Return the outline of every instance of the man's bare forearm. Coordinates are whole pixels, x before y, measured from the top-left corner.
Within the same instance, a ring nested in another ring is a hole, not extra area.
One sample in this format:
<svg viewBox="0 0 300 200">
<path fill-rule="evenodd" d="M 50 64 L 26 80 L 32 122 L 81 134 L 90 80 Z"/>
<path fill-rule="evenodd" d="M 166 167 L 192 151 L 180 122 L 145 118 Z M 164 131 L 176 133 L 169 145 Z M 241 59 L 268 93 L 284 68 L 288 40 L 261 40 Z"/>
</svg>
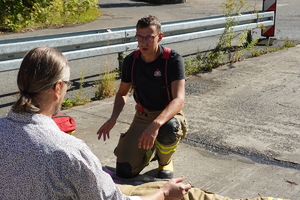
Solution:
<svg viewBox="0 0 300 200">
<path fill-rule="evenodd" d="M 159 127 L 166 123 L 168 121 L 173 117 L 181 110 L 183 109 L 184 105 L 184 100 L 180 98 L 174 98 L 170 103 L 162 112 L 153 122 L 154 123 L 155 123 L 160 126 Z"/>
<path fill-rule="evenodd" d="M 116 120 L 119 116 L 123 109 L 124 105 L 125 105 L 127 100 L 128 94 L 124 96 L 119 93 L 117 93 L 115 98 L 114 103 L 113 111 L 111 117 L 111 119 L 115 119 Z"/>
</svg>

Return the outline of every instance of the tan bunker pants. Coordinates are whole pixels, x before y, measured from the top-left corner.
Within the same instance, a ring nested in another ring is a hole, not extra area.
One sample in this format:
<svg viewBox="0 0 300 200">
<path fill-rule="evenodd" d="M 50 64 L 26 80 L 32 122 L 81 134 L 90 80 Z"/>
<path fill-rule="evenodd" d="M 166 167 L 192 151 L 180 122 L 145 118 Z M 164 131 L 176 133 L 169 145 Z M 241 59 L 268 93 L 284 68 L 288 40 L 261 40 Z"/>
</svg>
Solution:
<svg viewBox="0 0 300 200">
<path fill-rule="evenodd" d="M 143 169 L 151 160 L 155 156 L 155 152 L 158 157 L 160 165 L 165 165 L 169 163 L 175 151 L 180 140 L 184 138 L 187 132 L 187 125 L 186 120 L 182 111 L 177 114 L 160 128 L 158 135 L 155 142 L 155 148 L 150 149 L 146 150 L 146 149 L 138 149 L 138 140 L 143 132 L 162 111 L 149 111 L 146 109 L 144 109 L 143 113 L 136 112 L 132 123 L 127 132 L 121 135 L 117 146 L 114 153 L 117 157 L 117 162 L 116 171 L 117 175 L 123 178 L 130 178 L 135 176 L 139 174 Z"/>
<path fill-rule="evenodd" d="M 118 188 L 119 187 L 123 194 L 130 196 L 141 196 L 150 194 L 154 192 L 158 189 L 162 187 L 166 182 L 167 181 L 157 181 L 155 182 L 151 182 L 136 186 L 128 185 L 121 185 L 117 184 Z M 233 199 L 226 197 L 220 196 L 216 194 L 196 188 L 191 188 L 187 194 L 183 196 L 182 200 L 233 200 Z M 287 200 L 289 199 L 284 199 L 268 197 L 256 197 L 258 198 L 246 199 L 238 199 L 241 200 Z"/>
</svg>

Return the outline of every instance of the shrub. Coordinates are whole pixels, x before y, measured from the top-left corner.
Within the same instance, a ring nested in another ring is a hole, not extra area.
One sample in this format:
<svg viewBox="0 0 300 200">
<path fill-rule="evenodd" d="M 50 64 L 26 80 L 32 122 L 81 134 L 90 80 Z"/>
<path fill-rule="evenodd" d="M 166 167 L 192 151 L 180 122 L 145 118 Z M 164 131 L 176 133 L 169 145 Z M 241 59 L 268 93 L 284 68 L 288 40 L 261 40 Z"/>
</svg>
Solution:
<svg viewBox="0 0 300 200">
<path fill-rule="evenodd" d="M 116 90 L 117 83 L 116 82 L 116 75 L 115 73 L 111 73 L 107 72 L 102 76 L 104 77 L 100 77 L 100 80 L 96 82 L 97 87 L 97 91 L 95 93 L 95 98 L 98 99 L 102 99 L 114 96 L 115 95 L 117 91 Z"/>
<path fill-rule="evenodd" d="M 11 31 L 19 31 L 30 27 L 33 28 L 40 28 L 38 27 L 57 25 L 67 23 L 81 23 L 91 21 L 97 19 L 99 15 L 99 11 L 97 5 L 98 0 L 53 0 L 49 1 L 45 0 L 2 0 L 0 3 L 0 28 L 5 29 Z"/>
</svg>

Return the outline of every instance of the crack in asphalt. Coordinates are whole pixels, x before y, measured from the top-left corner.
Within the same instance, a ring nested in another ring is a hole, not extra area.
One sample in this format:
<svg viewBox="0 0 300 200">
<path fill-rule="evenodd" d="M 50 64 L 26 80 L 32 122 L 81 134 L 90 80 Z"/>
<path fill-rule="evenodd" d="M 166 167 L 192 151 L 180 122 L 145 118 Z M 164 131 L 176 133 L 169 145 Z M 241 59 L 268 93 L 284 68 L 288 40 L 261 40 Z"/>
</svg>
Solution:
<svg viewBox="0 0 300 200">
<path fill-rule="evenodd" d="M 300 170 L 300 163 L 297 163 L 276 158 L 274 156 L 278 155 L 273 153 L 275 152 L 262 153 L 255 149 L 251 149 L 243 147 L 232 147 L 220 144 L 214 144 L 210 143 L 208 139 L 204 138 L 202 138 L 193 134 L 191 134 L 181 141 L 184 143 L 197 148 L 202 148 L 209 151 L 218 153 L 226 155 L 233 154 L 234 154 L 248 158 L 254 162 L 262 164 L 273 165 L 274 165 L 287 168 L 291 168 L 295 169 Z"/>
</svg>

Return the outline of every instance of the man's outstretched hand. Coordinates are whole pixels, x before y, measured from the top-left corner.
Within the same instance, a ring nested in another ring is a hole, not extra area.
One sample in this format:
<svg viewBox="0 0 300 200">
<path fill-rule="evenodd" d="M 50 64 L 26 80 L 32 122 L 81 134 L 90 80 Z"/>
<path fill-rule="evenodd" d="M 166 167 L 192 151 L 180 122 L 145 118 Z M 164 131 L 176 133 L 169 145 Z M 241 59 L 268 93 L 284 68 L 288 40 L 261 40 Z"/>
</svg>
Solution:
<svg viewBox="0 0 300 200">
<path fill-rule="evenodd" d="M 112 119 L 112 118 L 110 119 L 101 126 L 97 133 L 98 137 L 98 140 L 100 140 L 103 135 L 103 140 L 105 141 L 107 141 L 105 140 L 110 138 L 109 134 L 111 129 L 113 128 L 116 123 L 116 119 Z"/>
</svg>

